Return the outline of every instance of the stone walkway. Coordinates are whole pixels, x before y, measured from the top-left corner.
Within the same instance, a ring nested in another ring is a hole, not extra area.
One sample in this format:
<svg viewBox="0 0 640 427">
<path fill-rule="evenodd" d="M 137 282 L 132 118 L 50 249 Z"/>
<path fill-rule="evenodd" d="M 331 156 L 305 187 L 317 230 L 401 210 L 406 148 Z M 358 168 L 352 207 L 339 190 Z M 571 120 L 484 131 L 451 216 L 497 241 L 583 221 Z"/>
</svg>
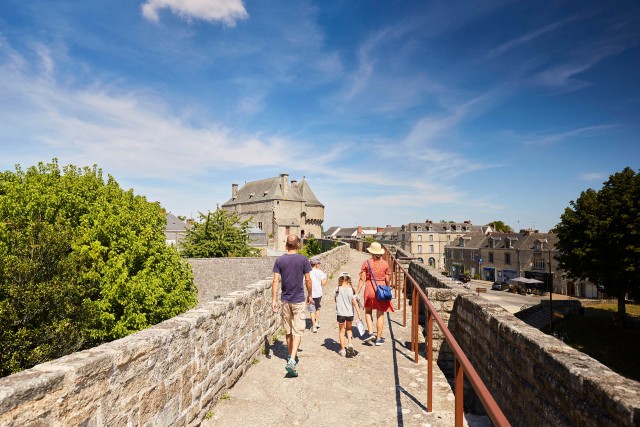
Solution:
<svg viewBox="0 0 640 427">
<path fill-rule="evenodd" d="M 202 425 L 206 427 L 263 426 L 337 426 L 348 424 L 372 426 L 453 426 L 454 397 L 449 384 L 439 369 L 434 370 L 434 413 L 426 412 L 427 384 L 426 360 L 422 358 L 417 366 L 413 361 L 410 340 L 410 307 L 407 319 L 407 328 L 402 327 L 403 311 L 398 309 L 386 317 L 384 330 L 385 344 L 378 347 L 364 343 L 357 337 L 357 331 L 354 325 L 354 348 L 360 353 L 354 358 L 345 358 L 338 355 L 339 345 L 333 292 L 337 286 L 339 272 L 335 272 L 325 287 L 321 316 L 321 327 L 316 334 L 309 330 L 311 320 L 307 320 L 308 327 L 302 340 L 297 378 L 287 378 L 285 368 L 287 349 L 282 337 L 269 349 L 269 353 L 256 359 L 255 363 L 224 397 L 212 408 Z M 368 255 L 352 250 L 349 262 L 341 268 L 355 278 Z M 485 417 L 466 416 L 466 424 L 474 426 L 492 425 Z"/>
</svg>

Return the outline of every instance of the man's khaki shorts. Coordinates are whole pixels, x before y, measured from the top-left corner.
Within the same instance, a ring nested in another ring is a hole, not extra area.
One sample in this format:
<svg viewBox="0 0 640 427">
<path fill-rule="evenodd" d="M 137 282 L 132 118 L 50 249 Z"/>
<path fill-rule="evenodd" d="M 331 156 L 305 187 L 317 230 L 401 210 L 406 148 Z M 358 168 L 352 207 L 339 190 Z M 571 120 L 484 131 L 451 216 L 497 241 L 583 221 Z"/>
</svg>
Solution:
<svg viewBox="0 0 640 427">
<path fill-rule="evenodd" d="M 282 302 L 282 317 L 286 335 L 302 336 L 306 325 L 306 306 L 305 302 L 295 303 Z"/>
</svg>

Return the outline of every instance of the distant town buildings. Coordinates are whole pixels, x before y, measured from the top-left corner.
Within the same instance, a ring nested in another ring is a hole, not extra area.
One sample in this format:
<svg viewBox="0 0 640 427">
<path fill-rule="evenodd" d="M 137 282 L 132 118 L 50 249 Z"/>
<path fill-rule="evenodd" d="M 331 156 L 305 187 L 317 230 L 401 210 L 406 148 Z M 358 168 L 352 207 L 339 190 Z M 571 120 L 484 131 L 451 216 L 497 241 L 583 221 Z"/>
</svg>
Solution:
<svg viewBox="0 0 640 427">
<path fill-rule="evenodd" d="M 225 211 L 237 213 L 242 220 L 250 220 L 253 225 L 266 233 L 269 248 L 284 252 L 285 248 L 286 235 L 295 234 L 303 238 L 312 237 L 321 237 L 322 224 L 324 220 L 324 206 L 317 198 L 304 178 L 299 183 L 294 180 L 289 181 L 289 175 L 284 173 L 277 177 L 249 182 L 239 188 L 237 183 L 232 184 L 231 198 L 221 206 Z"/>
<path fill-rule="evenodd" d="M 521 277 L 540 280 L 542 283 L 537 286 L 530 286 L 545 290 L 553 289 L 553 292 L 579 297 L 592 298 L 597 297 L 597 289 L 594 284 L 584 281 L 576 281 L 567 279 L 565 272 L 559 269 L 555 257 L 557 253 L 555 245 L 558 237 L 552 233 L 541 233 L 537 230 L 526 229 L 516 233 L 500 233 L 492 232 L 487 235 L 474 234 L 461 236 L 452 241 L 445 249 L 445 262 L 448 270 L 454 278 L 461 274 L 479 275 L 480 279 L 492 282 L 506 282 L 510 279 Z"/>
<path fill-rule="evenodd" d="M 492 227 L 473 225 L 470 220 L 461 223 L 455 222 L 435 222 L 427 219 L 424 223 L 410 223 L 402 226 L 398 232 L 398 240 L 397 245 L 404 250 L 424 259 L 424 262 L 433 268 L 444 270 L 446 265 L 445 256 L 445 247 L 457 239 L 463 236 L 476 235 L 483 235 L 492 231 Z"/>
</svg>

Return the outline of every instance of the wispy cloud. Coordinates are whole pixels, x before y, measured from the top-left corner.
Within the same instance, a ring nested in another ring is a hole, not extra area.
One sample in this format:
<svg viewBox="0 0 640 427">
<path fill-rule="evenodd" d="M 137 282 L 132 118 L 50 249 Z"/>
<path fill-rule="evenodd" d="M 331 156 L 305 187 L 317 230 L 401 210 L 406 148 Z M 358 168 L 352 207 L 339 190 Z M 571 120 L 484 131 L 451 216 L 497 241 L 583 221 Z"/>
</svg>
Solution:
<svg viewBox="0 0 640 427">
<path fill-rule="evenodd" d="M 508 41 L 493 49 L 487 54 L 487 59 L 492 59 L 501 55 L 519 46 L 530 42 L 546 34 L 556 30 L 573 21 L 579 19 L 578 14 L 571 17 L 554 22 L 536 30 L 528 33 L 524 35 Z"/>
<path fill-rule="evenodd" d="M 2 128 L 0 135 L 8 141 L 13 128 L 33 124 L 29 142 L 40 156 L 65 158 L 79 164 L 99 164 L 110 170 L 141 178 L 192 177 L 204 174 L 209 169 L 227 169 L 237 167 L 261 167 L 294 164 L 312 152 L 313 144 L 285 135 L 254 135 L 232 129 L 216 123 L 200 126 L 192 124 L 196 120 L 178 107 L 170 106 L 156 93 L 143 89 L 125 89 L 98 82 L 89 87 L 71 87 L 59 84 L 48 72 L 55 68 L 52 56 L 46 56 L 47 70 L 31 66 L 23 56 L 18 55 L 9 63 L 0 66 L 0 90 L 4 95 L 0 105 L 0 122 L 13 124 Z M 335 151 L 330 147 L 308 164 L 321 168 L 339 154 L 339 150 Z M 39 49 L 39 58 L 47 50 Z M 12 99 L 21 101 L 9 105 Z"/>
<path fill-rule="evenodd" d="M 248 14 L 243 4 L 242 0 L 147 0 L 142 6 L 142 14 L 149 20 L 155 22 L 159 22 L 160 18 L 158 13 L 160 9 L 168 8 L 173 13 L 186 20 L 194 19 L 208 21 L 212 22 L 217 21 L 221 22 L 230 27 L 235 26 L 237 20 L 248 18 Z"/>
<path fill-rule="evenodd" d="M 509 137 L 518 140 L 523 143 L 529 145 L 548 145 L 558 143 L 578 137 L 589 137 L 602 134 L 605 134 L 610 131 L 620 128 L 620 126 L 615 124 L 609 124 L 605 125 L 599 125 L 582 127 L 560 132 L 551 133 L 529 134 L 519 134 L 510 132 Z"/>
<path fill-rule="evenodd" d="M 579 175 L 579 179 L 580 179 L 587 182 L 604 182 L 607 178 L 607 174 L 599 172 L 586 172 L 588 173 L 583 173 Z"/>
</svg>

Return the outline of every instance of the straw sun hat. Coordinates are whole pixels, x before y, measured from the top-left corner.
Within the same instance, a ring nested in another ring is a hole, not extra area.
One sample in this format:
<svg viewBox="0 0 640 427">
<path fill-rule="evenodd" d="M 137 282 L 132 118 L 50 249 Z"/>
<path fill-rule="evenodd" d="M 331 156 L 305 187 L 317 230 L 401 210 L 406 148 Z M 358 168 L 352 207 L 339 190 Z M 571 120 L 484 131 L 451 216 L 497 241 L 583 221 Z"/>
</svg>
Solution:
<svg viewBox="0 0 640 427">
<path fill-rule="evenodd" d="M 366 249 L 369 253 L 377 255 L 381 255 L 385 253 L 385 250 L 384 250 L 379 242 L 374 242 Z"/>
</svg>

